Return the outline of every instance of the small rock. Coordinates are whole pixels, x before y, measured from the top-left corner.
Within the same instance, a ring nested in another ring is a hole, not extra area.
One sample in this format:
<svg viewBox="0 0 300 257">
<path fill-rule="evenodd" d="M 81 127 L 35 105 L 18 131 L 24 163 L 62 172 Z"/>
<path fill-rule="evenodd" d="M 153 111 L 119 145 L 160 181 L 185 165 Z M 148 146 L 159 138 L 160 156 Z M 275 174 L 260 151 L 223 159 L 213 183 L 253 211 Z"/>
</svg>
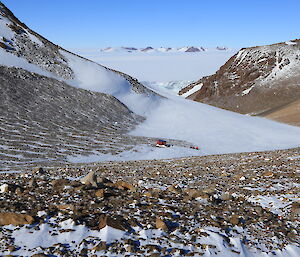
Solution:
<svg viewBox="0 0 300 257">
<path fill-rule="evenodd" d="M 169 191 L 175 194 L 181 194 L 182 193 L 182 189 L 177 185 L 172 185 L 168 187 L 168 191 Z"/>
<path fill-rule="evenodd" d="M 165 222 L 159 217 L 157 217 L 156 220 L 156 227 L 157 229 L 168 230 L 168 228 Z"/>
<path fill-rule="evenodd" d="M 22 188 L 18 187 L 17 187 L 15 191 L 15 194 L 19 196 L 22 195 L 24 190 Z"/>
<path fill-rule="evenodd" d="M 110 184 L 114 183 L 110 180 L 104 177 L 97 177 L 97 183 L 101 184 L 105 184 L 110 183 Z"/>
<path fill-rule="evenodd" d="M 38 168 L 32 173 L 42 175 L 46 173 L 44 169 L 41 167 L 39 168 Z"/>
<path fill-rule="evenodd" d="M 74 210 L 75 208 L 73 204 L 62 204 L 60 205 L 56 205 L 55 207 L 60 210 Z"/>
<path fill-rule="evenodd" d="M 100 189 L 96 191 L 95 194 L 96 197 L 100 197 L 100 198 L 104 197 L 104 189 Z"/>
<path fill-rule="evenodd" d="M 128 190 L 134 192 L 136 191 L 136 188 L 132 185 L 126 182 L 122 181 L 119 181 L 114 184 L 117 188 L 122 189 Z"/>
<path fill-rule="evenodd" d="M 57 179 L 52 181 L 51 182 L 52 186 L 56 188 L 58 187 L 62 187 L 68 185 L 72 184 L 71 183 L 71 181 L 67 179 Z"/>
<path fill-rule="evenodd" d="M 207 198 L 207 194 L 204 192 L 200 190 L 196 189 L 186 189 L 185 192 L 189 197 L 194 198 L 202 197 L 203 198 Z"/>
<path fill-rule="evenodd" d="M 300 202 L 293 202 L 291 205 L 291 215 L 295 218 L 298 216 L 300 216 Z"/>
<path fill-rule="evenodd" d="M 35 178 L 32 178 L 29 182 L 28 186 L 31 188 L 37 188 L 38 186 L 38 185 Z"/>
<path fill-rule="evenodd" d="M 273 177 L 274 175 L 274 173 L 270 171 L 267 171 L 262 174 L 264 177 Z"/>
<path fill-rule="evenodd" d="M 10 246 L 6 249 L 8 249 L 8 251 L 12 252 L 16 251 L 17 248 L 14 246 Z"/>
<path fill-rule="evenodd" d="M 92 250 L 98 251 L 107 250 L 107 246 L 105 241 L 102 241 L 94 247 L 93 248 Z"/>
<path fill-rule="evenodd" d="M 228 193 L 223 193 L 220 195 L 220 199 L 223 201 L 228 201 L 232 199 L 232 196 Z"/>
<path fill-rule="evenodd" d="M 4 184 L 0 186 L 0 193 L 5 193 L 9 191 L 9 187 L 8 184 Z"/>
<path fill-rule="evenodd" d="M 238 215 L 234 215 L 230 217 L 229 222 L 233 225 L 238 225 L 240 220 Z"/>
</svg>

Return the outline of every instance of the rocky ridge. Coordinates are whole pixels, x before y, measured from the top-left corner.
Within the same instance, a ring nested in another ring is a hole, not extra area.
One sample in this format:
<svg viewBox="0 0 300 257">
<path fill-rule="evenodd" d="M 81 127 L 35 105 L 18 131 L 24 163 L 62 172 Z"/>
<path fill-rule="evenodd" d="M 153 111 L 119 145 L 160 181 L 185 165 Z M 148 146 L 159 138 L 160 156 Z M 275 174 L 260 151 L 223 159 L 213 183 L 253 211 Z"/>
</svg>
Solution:
<svg viewBox="0 0 300 257">
<path fill-rule="evenodd" d="M 14 15 L 4 4 L 0 2 L 0 24 L 2 28 L 2 32 L 3 36 L 0 40 L 0 47 L 13 54 L 18 57 L 26 59 L 30 63 L 35 64 L 45 70 L 57 76 L 65 79 L 69 79 L 73 78 L 73 72 L 68 66 L 67 61 L 63 55 L 59 51 L 61 48 L 46 39 L 29 28 L 17 18 Z"/>
<path fill-rule="evenodd" d="M 0 38 L 0 48 L 20 58 L 26 59 L 30 64 L 34 64 L 41 68 L 45 71 L 49 72 L 58 79 L 69 80 L 74 79 L 74 72 L 69 66 L 68 61 L 65 56 L 64 53 L 70 54 L 88 62 L 93 62 L 76 54 L 72 53 L 53 43 L 29 28 L 16 17 L 14 15 L 4 4 L 0 2 L 0 25 L 2 29 L 1 34 L 3 34 L 2 38 Z M 110 69 L 99 64 L 96 64 L 100 67 L 113 72 L 125 78 L 131 85 L 134 91 L 138 93 L 146 93 L 150 95 L 156 94 L 154 92 L 145 87 L 134 78 L 121 72 Z"/>
<path fill-rule="evenodd" d="M 239 254 L 250 256 L 271 256 L 283 254 L 288 248 L 299 253 L 299 219 L 300 215 L 299 190 L 299 174 L 300 168 L 299 149 L 272 152 L 248 153 L 154 161 L 113 162 L 84 165 L 69 166 L 47 170 L 41 168 L 31 173 L 0 174 L 0 189 L 1 211 L 0 215 L 1 235 L 0 253 L 16 255 L 63 256 L 199 256 L 205 255 L 232 256 Z M 31 244 L 26 243 L 19 237 L 23 233 L 31 233 Z M 43 242 L 37 239 L 43 235 Z"/>
<path fill-rule="evenodd" d="M 300 73 L 299 65 L 300 59 L 300 43 L 298 39 L 267 46 L 261 46 L 242 49 L 225 63 L 214 75 L 201 78 L 201 79 L 181 90 L 179 94 L 183 94 L 198 86 L 198 90 L 187 97 L 189 99 L 205 103 L 233 111 L 245 114 L 253 114 L 257 115 L 266 112 L 272 112 L 272 110 L 291 103 L 299 99 L 300 95 L 299 79 Z"/>
</svg>

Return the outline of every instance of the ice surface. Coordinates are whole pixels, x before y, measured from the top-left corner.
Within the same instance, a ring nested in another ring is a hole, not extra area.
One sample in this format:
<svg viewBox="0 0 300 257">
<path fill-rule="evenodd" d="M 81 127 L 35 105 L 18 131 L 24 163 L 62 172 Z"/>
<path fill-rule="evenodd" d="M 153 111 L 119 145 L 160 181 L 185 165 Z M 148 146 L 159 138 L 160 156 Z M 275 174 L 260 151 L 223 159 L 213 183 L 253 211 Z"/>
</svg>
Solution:
<svg viewBox="0 0 300 257">
<path fill-rule="evenodd" d="M 267 120 L 262 118 L 246 116 L 216 108 L 214 107 L 173 96 L 168 99 L 161 101 L 160 105 L 149 114 L 147 120 L 138 126 L 132 133 L 134 135 L 156 137 L 177 139 L 187 141 L 199 146 L 201 150 L 199 154 L 215 154 L 267 150 L 280 149 L 296 147 L 300 145 L 300 137 L 299 139 L 300 128 L 286 125 Z"/>
<path fill-rule="evenodd" d="M 227 60 L 237 52 L 236 50 L 231 50 L 223 51 L 212 49 L 202 52 L 191 53 L 179 52 L 154 52 L 145 53 L 135 52 L 130 53 L 122 52 L 101 52 L 97 49 L 76 49 L 76 53 L 110 68 L 124 72 L 136 78 L 141 81 L 157 81 L 162 82 L 190 80 L 197 80 L 204 76 L 210 75 L 217 71 Z"/>
<path fill-rule="evenodd" d="M 153 87 L 157 89 L 160 88 L 165 91 L 169 92 L 169 93 L 177 95 L 180 90 L 185 87 L 194 82 L 195 81 L 189 80 L 184 80 L 182 81 L 171 81 L 167 82 L 149 81 L 142 81 L 141 83 L 151 88 Z"/>
<path fill-rule="evenodd" d="M 2 39 L 4 37 L 9 40 L 13 39 L 14 38 L 14 34 L 10 28 L 7 26 L 12 23 L 6 18 L 5 17 L 1 17 L 0 22 L 0 38 Z"/>
</svg>

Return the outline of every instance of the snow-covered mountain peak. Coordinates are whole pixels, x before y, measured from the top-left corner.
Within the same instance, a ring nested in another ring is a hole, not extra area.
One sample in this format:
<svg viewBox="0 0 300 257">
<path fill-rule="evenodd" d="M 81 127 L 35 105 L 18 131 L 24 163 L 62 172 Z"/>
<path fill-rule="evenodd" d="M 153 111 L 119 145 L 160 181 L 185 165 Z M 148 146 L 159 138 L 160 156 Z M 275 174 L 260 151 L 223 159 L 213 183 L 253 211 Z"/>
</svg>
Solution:
<svg viewBox="0 0 300 257">
<path fill-rule="evenodd" d="M 135 47 L 108 47 L 100 49 L 100 52 L 107 53 L 112 53 L 116 52 L 123 53 L 193 53 L 209 51 L 225 51 L 230 50 L 230 49 L 226 47 L 206 48 L 205 48 L 201 46 L 194 46 L 174 47 L 160 47 L 156 48 L 149 46 L 141 48 Z"/>
</svg>

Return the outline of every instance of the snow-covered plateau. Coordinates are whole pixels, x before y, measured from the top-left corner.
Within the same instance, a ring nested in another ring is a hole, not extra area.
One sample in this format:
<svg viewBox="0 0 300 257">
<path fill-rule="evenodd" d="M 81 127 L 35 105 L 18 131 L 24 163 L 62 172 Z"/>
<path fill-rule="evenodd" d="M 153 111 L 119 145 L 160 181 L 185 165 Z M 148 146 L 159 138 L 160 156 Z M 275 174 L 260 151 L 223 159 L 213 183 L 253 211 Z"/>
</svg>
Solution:
<svg viewBox="0 0 300 257">
<path fill-rule="evenodd" d="M 229 58 L 238 51 L 235 49 L 220 50 L 216 49 L 210 48 L 205 51 L 197 52 L 182 52 L 178 51 L 162 52 L 158 51 L 146 52 L 136 52 L 130 53 L 122 51 L 102 52 L 98 49 L 70 49 L 80 55 L 113 69 L 121 71 L 134 77 L 141 81 L 152 81 L 164 83 L 172 81 L 185 81 L 196 80 L 204 76 L 210 75 L 217 71 Z"/>
</svg>

